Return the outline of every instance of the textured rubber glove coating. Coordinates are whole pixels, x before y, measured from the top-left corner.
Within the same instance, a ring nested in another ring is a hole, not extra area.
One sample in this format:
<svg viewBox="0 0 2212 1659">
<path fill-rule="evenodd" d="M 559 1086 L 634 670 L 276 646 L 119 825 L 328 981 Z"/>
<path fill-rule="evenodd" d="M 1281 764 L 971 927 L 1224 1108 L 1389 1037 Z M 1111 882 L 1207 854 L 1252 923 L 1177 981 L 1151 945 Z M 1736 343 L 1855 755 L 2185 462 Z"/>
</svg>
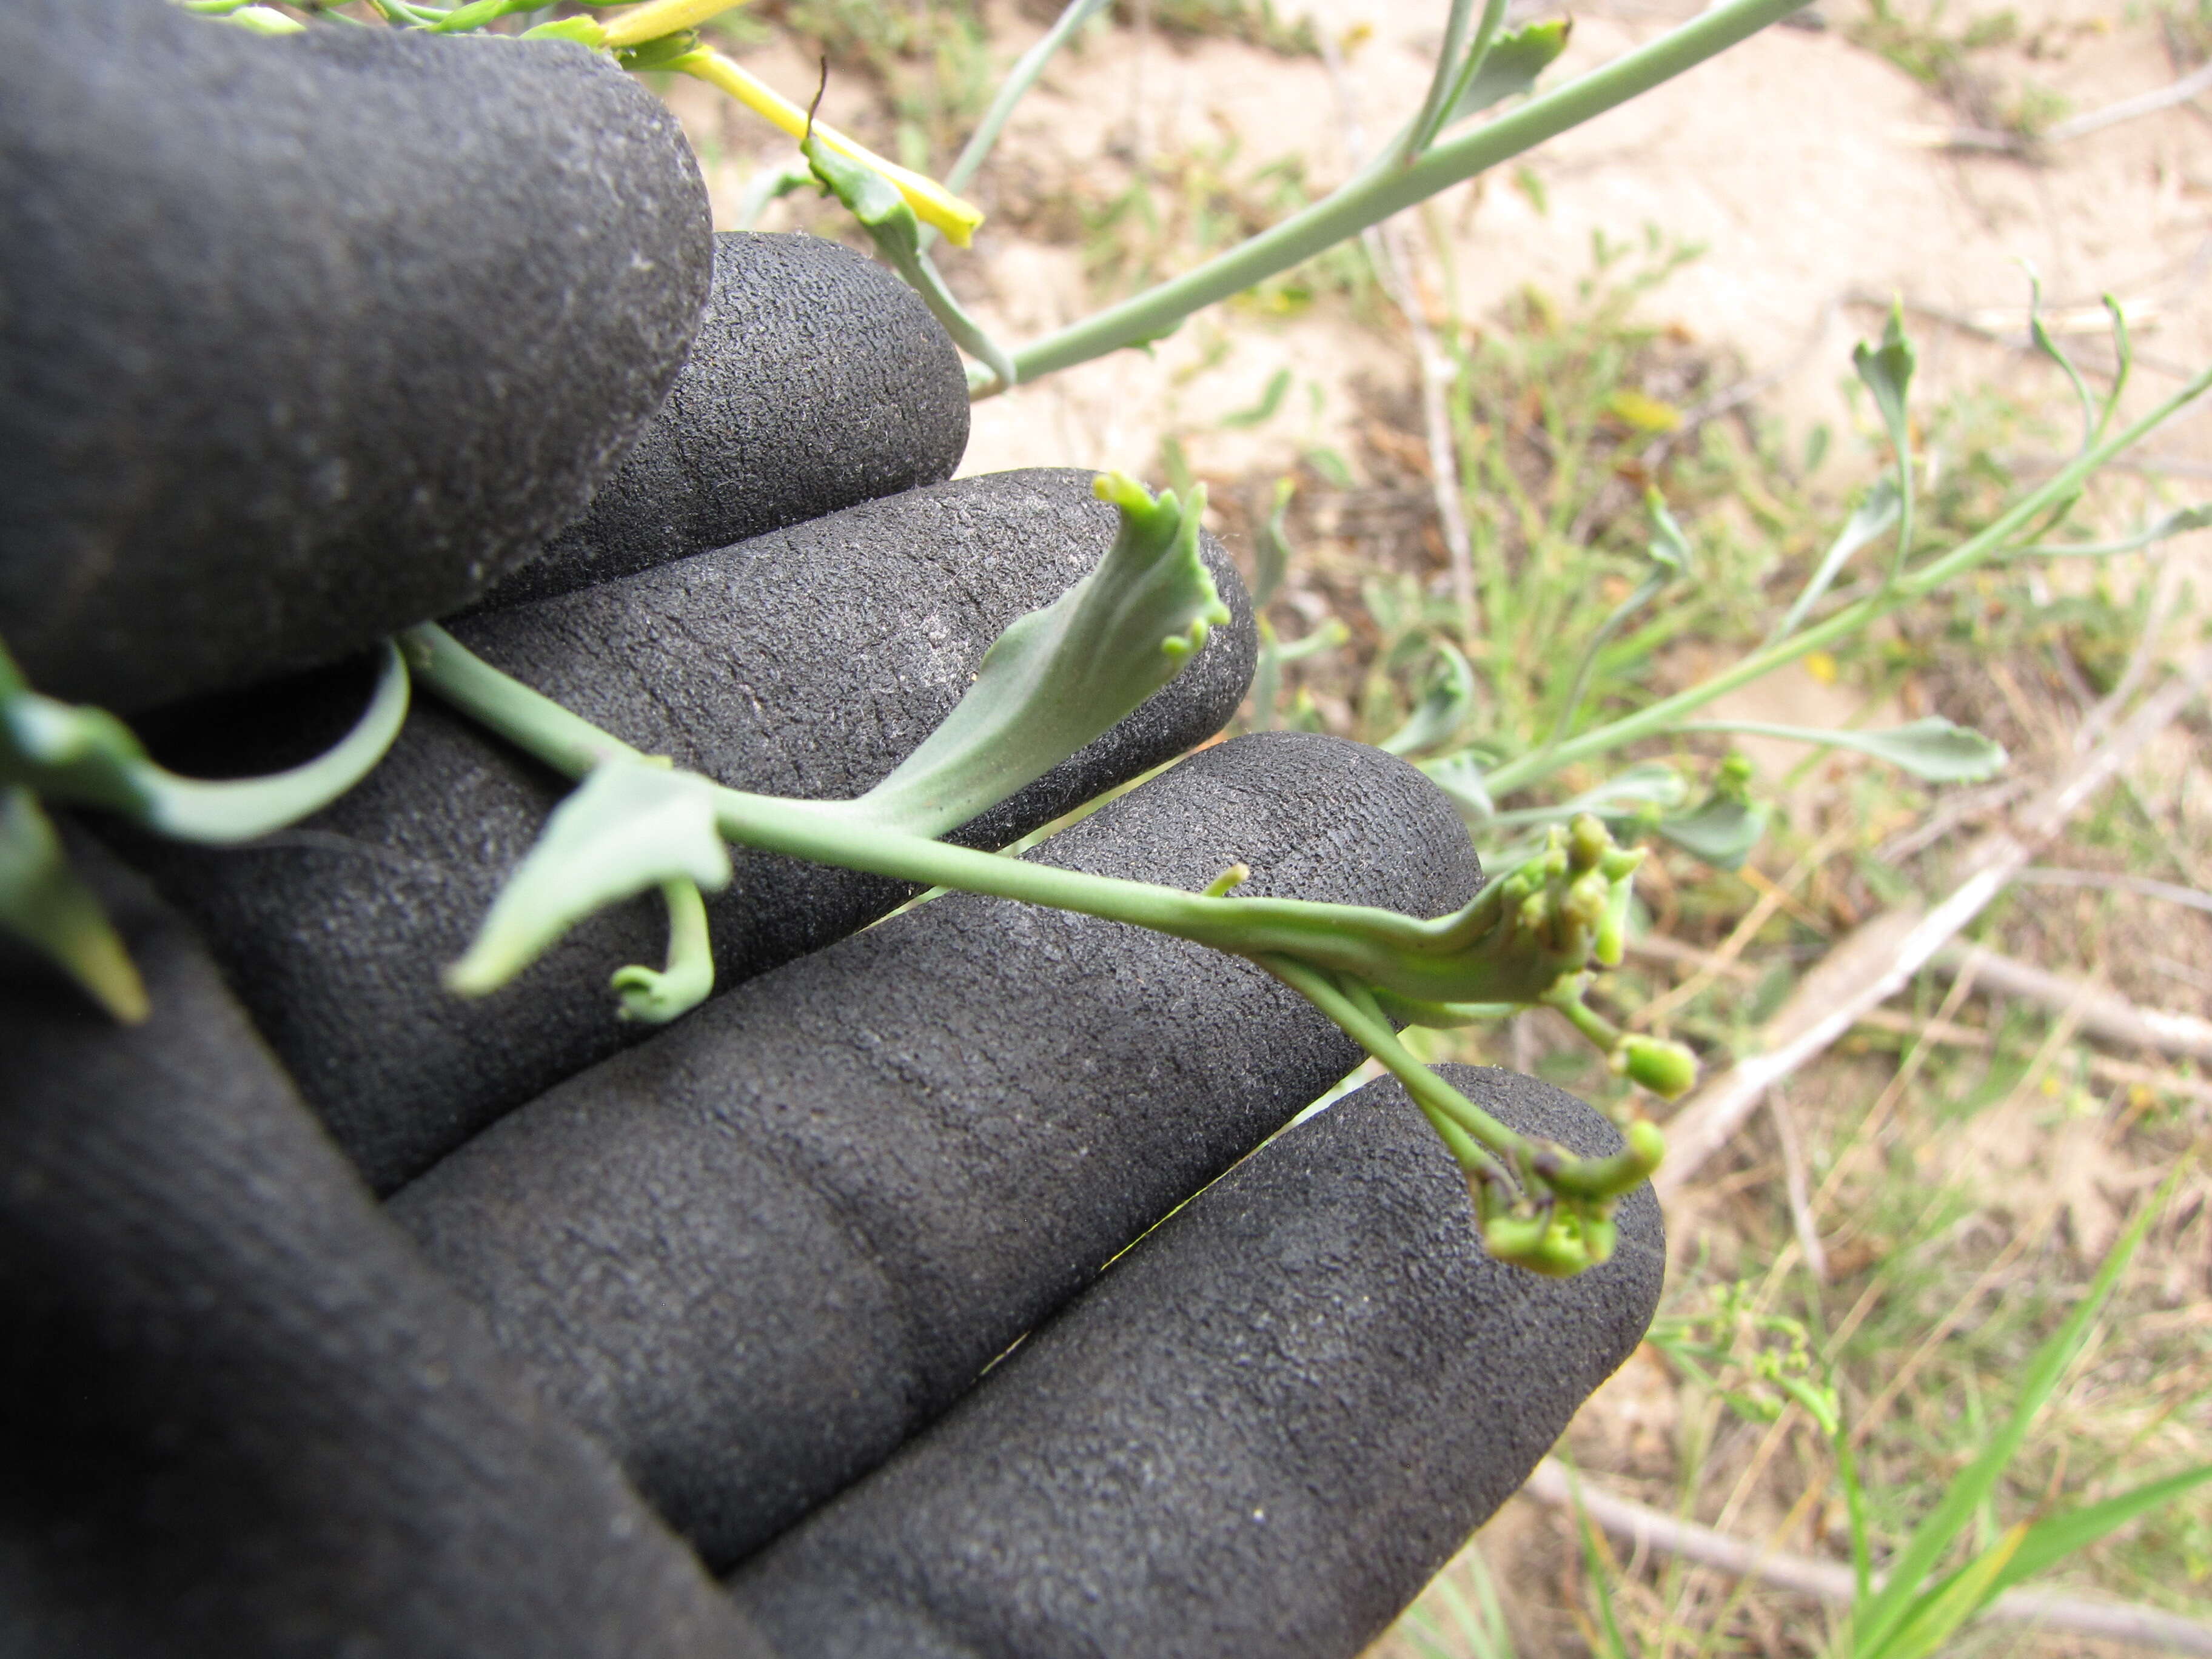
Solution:
<svg viewBox="0 0 2212 1659">
<path fill-rule="evenodd" d="M 0 951 L 0 1138 L 8 1161 L 0 1198 L 0 1654 L 13 1659 L 737 1659 L 765 1654 L 691 1556 L 646 1510 L 599 1449 L 544 1406 L 389 1222 L 308 1115 L 182 925 L 86 842 L 72 850 L 78 868 L 94 872 L 153 998 L 148 1023 L 120 1029 L 45 969 Z"/>
<path fill-rule="evenodd" d="M 855 504 L 950 477 L 969 436 L 969 410 L 964 370 L 955 347 L 915 292 L 887 270 L 844 246 L 812 235 L 724 233 L 714 237 L 713 285 L 699 328 L 675 384 L 615 475 L 598 489 L 584 518 L 494 590 L 485 603 L 500 606 L 561 592 L 738 542 Z"/>
<path fill-rule="evenodd" d="M 392 755 L 351 793 L 300 828 L 242 850 L 216 852 L 133 838 L 128 850 L 213 943 L 229 980 L 313 1104 L 379 1191 L 389 1191 L 503 1113 L 651 1031 L 616 1021 L 607 976 L 625 963 L 659 963 L 666 926 L 656 899 L 592 917 L 502 993 L 465 1004 L 444 991 L 437 972 L 461 954 L 507 873 L 528 849 L 565 785 L 422 697 Z M 1040 471 L 963 480 L 887 499 L 617 581 L 455 624 L 471 648 L 626 740 L 737 787 L 801 797 L 855 796 L 890 770 L 954 706 L 992 639 L 1018 614 L 1048 602 L 1104 556 L 1118 522 L 1079 471 Z M 1205 738 L 1231 718 L 1250 678 L 1256 642 L 1247 599 L 1218 544 L 1207 542 L 1209 564 L 1236 617 L 1176 678 L 1120 726 L 962 833 L 972 845 L 1001 845 Z M 710 902 L 719 984 L 725 988 L 863 927 L 911 895 L 903 884 L 766 854 L 738 854 L 734 885 Z M 185 770 L 264 771 L 310 750 L 357 709 L 359 691 L 268 690 L 198 725 L 213 748 L 170 757 Z"/>
<path fill-rule="evenodd" d="M 677 122 L 641 84 L 580 46 L 340 26 L 270 39 L 152 0 L 13 0 L 0 8 L 0 635 L 41 690 L 125 710 L 342 657 L 397 628 L 453 611 L 575 518 L 669 386 L 697 322 L 711 267 L 708 200 Z"/>
<path fill-rule="evenodd" d="M 1124 925 L 956 894 L 763 977 L 507 1118 L 395 1197 L 391 1206 L 549 1393 L 611 1447 L 648 1499 L 717 1566 L 753 1550 L 894 1450 L 1131 1240 L 1274 1130 L 1358 1060 L 1350 1040 L 1288 990 L 1243 961 Z M 1033 858 L 1197 889 L 1232 860 L 1251 865 L 1250 890 L 1442 913 L 1472 896 L 1478 869 L 1456 812 L 1418 771 L 1374 750 L 1330 738 L 1273 733 L 1209 748 L 1044 844 Z"/>
<path fill-rule="evenodd" d="M 1664 1265 L 1662 1225 L 1648 1185 L 1621 1203 L 1620 1250 L 1609 1263 L 1569 1280 L 1543 1279 L 1484 1255 L 1459 1171 L 1395 1081 L 1374 1084 L 1273 1142 L 1166 1222 L 1049 1326 L 1031 1336 L 935 1430 L 744 1568 L 732 1589 L 770 1637 L 816 1659 L 1348 1659 L 1366 1645 L 1526 1476 L 1581 1402 L 1635 1347 L 1656 1307 Z M 1621 1144 L 1601 1116 L 1552 1087 L 1514 1073 L 1448 1065 L 1443 1073 L 1506 1122 L 1594 1156 Z"/>
</svg>

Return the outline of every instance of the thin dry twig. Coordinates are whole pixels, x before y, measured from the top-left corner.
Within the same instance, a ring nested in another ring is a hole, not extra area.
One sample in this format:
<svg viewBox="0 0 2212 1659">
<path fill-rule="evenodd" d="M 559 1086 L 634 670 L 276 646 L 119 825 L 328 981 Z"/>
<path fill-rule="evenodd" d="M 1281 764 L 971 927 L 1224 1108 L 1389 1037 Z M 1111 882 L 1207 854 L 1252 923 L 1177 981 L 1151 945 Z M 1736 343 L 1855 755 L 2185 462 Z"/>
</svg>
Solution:
<svg viewBox="0 0 2212 1659">
<path fill-rule="evenodd" d="M 1362 232 L 1362 239 L 1382 286 L 1407 323 L 1414 347 L 1433 500 L 1438 515 L 1453 588 L 1467 641 L 1481 638 L 1480 616 L 1474 586 L 1471 538 L 1465 515 L 1459 459 L 1446 401 L 1446 392 L 1456 372 L 1428 321 L 1414 276 L 1416 266 L 1400 219 L 1395 217 Z M 1323 60 L 1338 106 L 1349 165 L 1356 169 L 1364 159 L 1364 135 L 1337 45 L 1326 30 L 1322 32 Z"/>
<path fill-rule="evenodd" d="M 1522 1493 L 1549 1508 L 1570 1510 L 1578 1506 L 1595 1525 L 1635 1549 L 1654 1550 L 1816 1598 L 1847 1605 L 1856 1597 L 1852 1571 L 1846 1565 L 1759 1547 L 1722 1532 L 1603 1491 L 1572 1476 L 1557 1460 L 1547 1458 L 1534 1471 Z M 2026 1588 L 2006 1591 L 1978 1616 L 1982 1620 L 2025 1625 L 2148 1646 L 2191 1656 L 2212 1656 L 2212 1627 L 2157 1608 L 2094 1601 Z"/>
<path fill-rule="evenodd" d="M 1893 995 L 2027 866 L 2035 848 L 2048 840 L 2138 751 L 2195 699 L 2212 676 L 2212 647 L 2198 650 L 2116 731 L 2032 800 L 2010 827 L 1988 832 L 1965 855 L 1962 878 L 1948 895 L 1926 912 L 1910 903 L 1881 913 L 1844 939 L 1804 979 L 1765 1029 L 1765 1049 L 1742 1059 L 1698 1093 L 1667 1125 L 1670 1152 L 1654 1180 L 1662 1199 L 1678 1191 L 1735 1132 L 1773 1083 L 1787 1077 L 1832 1045 L 1861 1016 Z"/>
<path fill-rule="evenodd" d="M 1931 965 L 1953 975 L 1971 970 L 1978 988 L 2058 1012 L 2079 1004 L 2081 1030 L 2087 1035 L 2116 1043 L 2212 1060 L 2212 1022 L 2186 1012 L 2142 1007 L 2108 988 L 2085 988 L 2081 981 L 1979 946 L 1953 946 L 1937 953 Z"/>
<path fill-rule="evenodd" d="M 2023 884 L 2129 892 L 2212 914 L 2212 894 L 2187 886 L 2129 874 L 2033 866 L 2020 871 L 2014 878 Z"/>
<path fill-rule="evenodd" d="M 1795 1114 L 1789 1103 L 1785 1088 L 1778 1084 L 1767 1091 L 1766 1101 L 1775 1125 L 1784 1165 L 1786 1197 L 1794 1230 L 1807 1266 L 1819 1281 L 1826 1284 L 1831 1278 L 1827 1259 L 1808 1195 L 1807 1166 Z"/>
<path fill-rule="evenodd" d="M 2084 1056 L 2088 1076 L 2098 1083 L 2128 1088 L 2141 1087 L 2185 1099 L 2212 1103 L 2212 1083 L 2171 1071 L 2093 1052 Z M 1994 1046 L 1996 1039 L 1989 1030 L 1938 1018 L 1926 1019 L 1877 1008 L 1863 1013 L 1856 1024 L 1860 1027 L 1916 1038 L 1922 1043 L 1987 1050 Z"/>
</svg>

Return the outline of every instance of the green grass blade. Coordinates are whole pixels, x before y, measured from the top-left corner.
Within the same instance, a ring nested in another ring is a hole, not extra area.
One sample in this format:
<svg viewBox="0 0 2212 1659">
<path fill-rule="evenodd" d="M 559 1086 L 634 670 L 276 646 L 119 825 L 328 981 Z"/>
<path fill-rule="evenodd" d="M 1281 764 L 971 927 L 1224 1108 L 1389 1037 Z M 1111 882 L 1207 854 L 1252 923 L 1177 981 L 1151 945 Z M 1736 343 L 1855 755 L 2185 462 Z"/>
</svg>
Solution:
<svg viewBox="0 0 2212 1659">
<path fill-rule="evenodd" d="M 1856 1659 L 1929 1659 L 1961 1625 L 1994 1595 L 1996 1581 L 2023 1541 L 2028 1529 L 2024 1522 L 2009 1529 L 1969 1566 L 1913 1601 L 1904 1620 L 1886 1640 L 1856 1651 Z"/>
<path fill-rule="evenodd" d="M 1886 1586 L 1862 1607 L 1855 1624 L 1862 1654 L 1873 1654 L 1912 1610 L 1919 1587 L 1971 1520 L 2019 1449 L 2032 1423 L 2073 1359 L 2154 1219 L 2162 1210 L 2188 1164 L 2177 1168 L 2109 1252 L 2085 1295 L 2058 1332 L 2029 1360 L 2014 1413 L 1972 1464 L 1954 1480 L 1933 1511 L 1923 1521 L 1891 1569 Z"/>
<path fill-rule="evenodd" d="M 1992 1594 L 2033 1577 L 2097 1541 L 2116 1528 L 2212 1480 L 2212 1462 L 2174 1475 L 2145 1483 L 2114 1497 L 2033 1525 L 1992 1588 Z"/>
</svg>

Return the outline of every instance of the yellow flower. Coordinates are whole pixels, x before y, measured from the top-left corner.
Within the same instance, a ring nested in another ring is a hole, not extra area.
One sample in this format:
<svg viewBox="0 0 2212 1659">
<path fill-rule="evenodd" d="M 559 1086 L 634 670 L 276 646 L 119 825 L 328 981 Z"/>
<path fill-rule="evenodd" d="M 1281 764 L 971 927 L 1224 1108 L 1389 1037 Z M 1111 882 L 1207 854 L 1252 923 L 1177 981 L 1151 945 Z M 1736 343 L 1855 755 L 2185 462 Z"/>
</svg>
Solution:
<svg viewBox="0 0 2212 1659">
<path fill-rule="evenodd" d="M 931 179 L 899 167 L 817 120 L 813 133 L 826 145 L 882 174 L 897 188 L 919 218 L 939 230 L 956 246 L 966 247 L 984 215 Z M 720 52 L 702 48 L 670 61 L 665 67 L 680 70 L 724 90 L 799 140 L 807 131 L 807 113 Z M 696 9 L 705 0 L 656 0 L 631 15 L 690 4 Z"/>
<path fill-rule="evenodd" d="M 652 0 L 648 3 L 618 15 L 604 25 L 603 45 L 609 50 L 627 48 L 691 29 L 744 0 Z"/>
</svg>

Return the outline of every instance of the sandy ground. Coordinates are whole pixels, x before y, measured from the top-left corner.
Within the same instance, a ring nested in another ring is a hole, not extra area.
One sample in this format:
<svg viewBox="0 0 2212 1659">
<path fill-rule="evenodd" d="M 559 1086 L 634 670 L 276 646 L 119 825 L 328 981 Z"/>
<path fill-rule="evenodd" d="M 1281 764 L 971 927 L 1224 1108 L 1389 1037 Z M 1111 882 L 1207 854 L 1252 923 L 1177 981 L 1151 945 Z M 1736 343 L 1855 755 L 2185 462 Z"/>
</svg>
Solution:
<svg viewBox="0 0 2212 1659">
<path fill-rule="evenodd" d="M 1963 117 L 1839 32 L 1774 28 L 1650 95 L 1553 142 L 1528 158 L 1547 203 L 1495 179 L 1462 185 L 1437 199 L 1435 222 L 1449 228 L 1458 312 L 1476 318 L 1524 282 L 1563 293 L 1587 270 L 1593 233 L 1632 240 L 1649 226 L 1706 249 L 1651 301 L 1660 319 L 1735 349 L 1751 374 L 1790 371 L 1765 403 L 1799 423 L 1840 420 L 1850 343 L 1878 325 L 1878 313 L 1855 299 L 1892 295 L 2010 336 L 2023 332 L 2027 261 L 2042 273 L 2048 307 L 2064 319 L 2112 292 L 2136 315 L 2142 368 L 2130 402 L 2142 407 L 2212 355 L 2212 99 L 2056 145 L 2042 164 L 1929 143 Z M 1191 458 L 1200 471 L 1236 475 L 1286 464 L 1302 443 L 1339 434 L 1287 418 L 1260 432 L 1203 432 L 1218 415 L 1249 405 L 1279 366 L 1321 388 L 1325 421 L 1350 419 L 1352 380 L 1407 368 L 1403 349 L 1322 314 L 1275 326 L 1237 318 L 1219 361 L 1201 366 L 1223 337 L 1218 311 L 1197 319 L 1151 356 L 1125 351 L 980 405 L 965 471 L 1066 463 L 1151 470 L 1164 431 L 1200 428 Z M 1132 141 L 1167 151 L 1237 134 L 1245 162 L 1297 154 L 1321 186 L 1348 168 L 1339 93 L 1324 66 L 1216 41 L 1184 48 L 1120 31 L 1062 60 L 1016 115 L 1000 155 L 1032 173 L 1109 185 L 1126 178 Z M 2154 32 L 2097 0 L 2057 0 L 2022 10 L 2024 46 L 1976 55 L 2000 82 L 2033 82 L 2082 112 L 2168 83 L 2174 74 Z M 1030 339 L 1088 311 L 1077 250 L 985 227 L 971 255 L 945 259 L 1002 340 Z M 1370 131 L 1386 131 L 1419 100 L 1442 7 L 1320 0 L 1315 20 L 1348 47 L 1342 83 Z M 1976 380 L 2063 396 L 2054 370 L 1923 314 L 1923 384 L 1931 395 Z M 1688 10 L 1623 5 L 1575 14 L 1573 43 L 1550 82 L 1650 40 Z M 750 170 L 783 149 L 770 135 L 732 125 L 689 87 L 680 105 L 717 149 L 716 196 L 726 216 Z M 2212 412 L 2201 412 L 2162 434 L 2157 451 L 2212 465 Z M 811 77 L 794 53 L 770 49 L 755 59 L 764 74 L 796 89 Z M 1011 54 L 1034 29 L 1010 18 L 1001 44 Z M 2081 347 L 2085 367 L 2105 357 L 2094 332 Z"/>
</svg>

